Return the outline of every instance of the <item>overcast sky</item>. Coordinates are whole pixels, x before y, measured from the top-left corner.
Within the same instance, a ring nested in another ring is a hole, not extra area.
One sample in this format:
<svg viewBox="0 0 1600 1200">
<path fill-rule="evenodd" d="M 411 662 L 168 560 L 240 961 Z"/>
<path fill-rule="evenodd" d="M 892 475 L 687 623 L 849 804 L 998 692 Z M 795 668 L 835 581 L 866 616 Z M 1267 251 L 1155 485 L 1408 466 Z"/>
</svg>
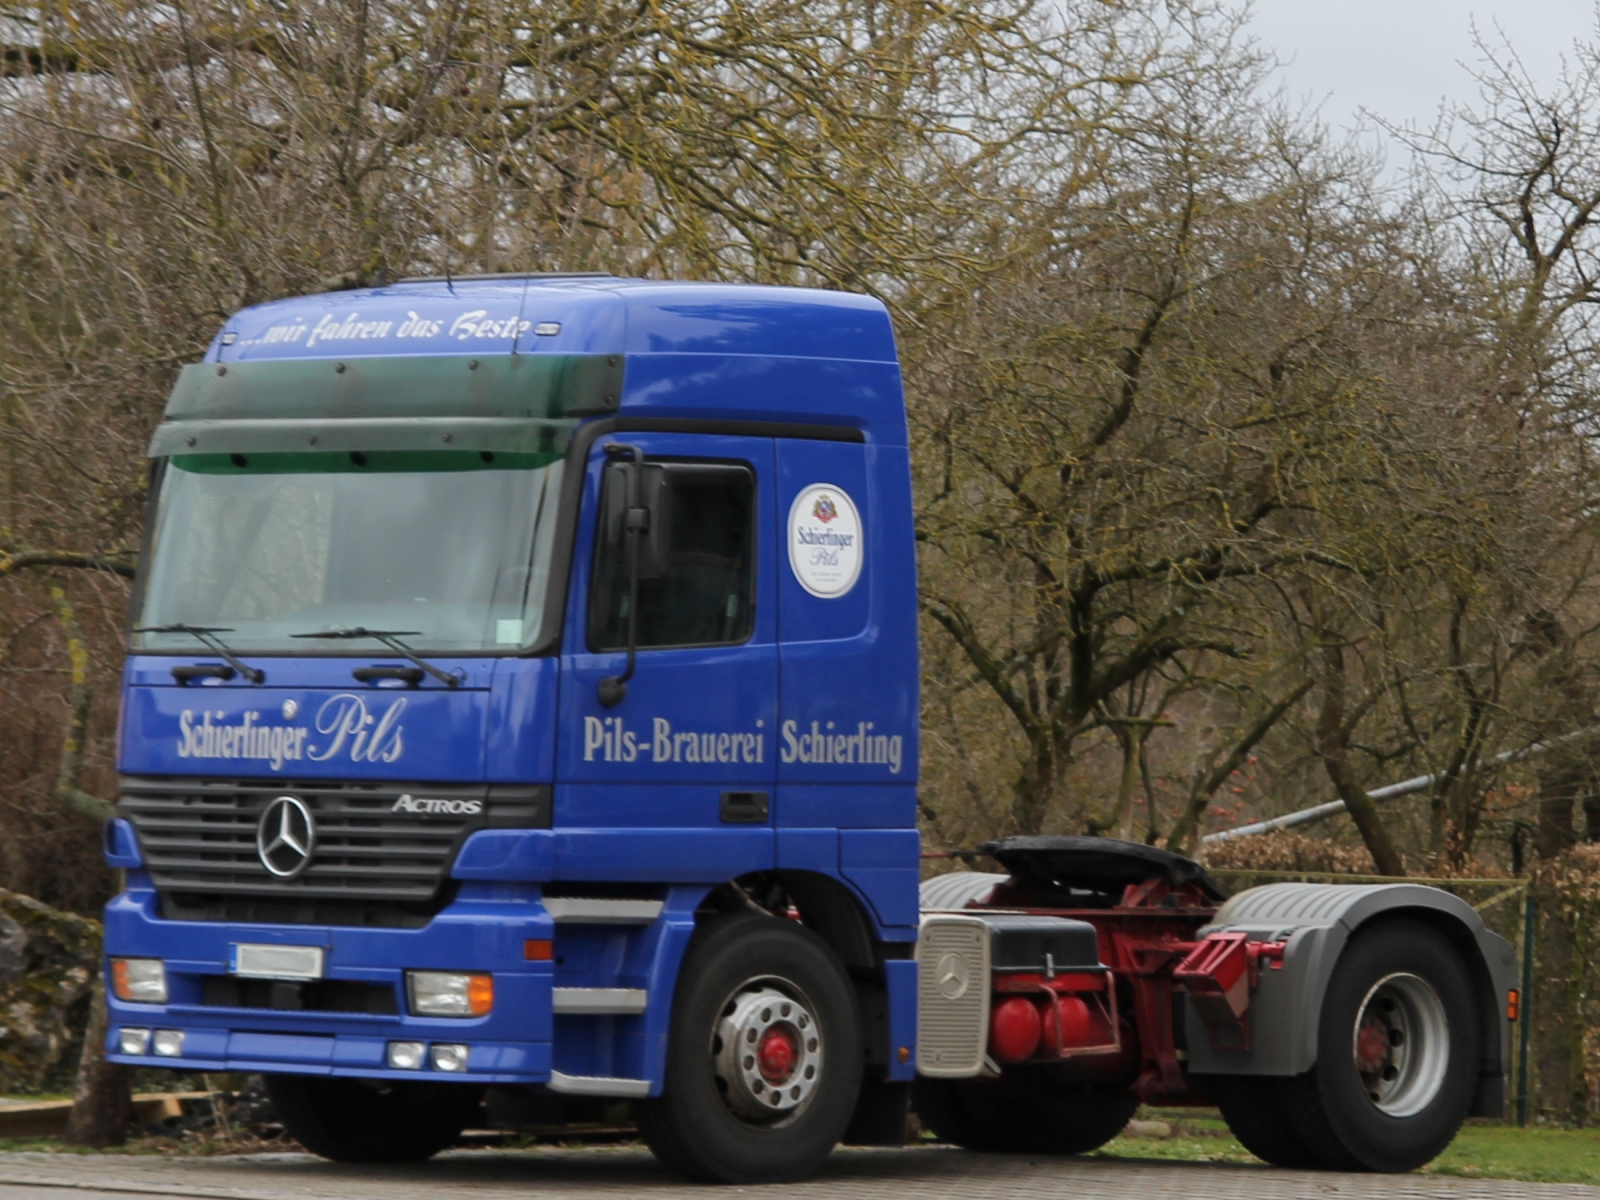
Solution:
<svg viewBox="0 0 1600 1200">
<path fill-rule="evenodd" d="M 1334 127 L 1354 127 L 1364 108 L 1392 122 L 1430 123 L 1442 98 L 1471 101 L 1476 89 L 1464 66 L 1479 57 L 1472 40 L 1472 20 L 1491 41 L 1498 41 L 1497 21 L 1538 83 L 1547 87 L 1557 76 L 1561 57 L 1576 37 L 1591 41 L 1595 35 L 1595 0 L 1254 0 L 1252 29 L 1261 43 L 1286 63 L 1279 76 L 1291 99 L 1319 105 L 1324 120 Z"/>
</svg>

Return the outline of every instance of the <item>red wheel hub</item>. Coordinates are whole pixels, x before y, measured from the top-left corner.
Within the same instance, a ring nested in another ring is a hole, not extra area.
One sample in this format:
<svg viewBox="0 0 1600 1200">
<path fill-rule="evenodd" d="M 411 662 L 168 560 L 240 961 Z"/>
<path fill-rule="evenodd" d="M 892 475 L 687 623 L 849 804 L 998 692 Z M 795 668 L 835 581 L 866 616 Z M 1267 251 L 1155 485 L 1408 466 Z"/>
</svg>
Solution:
<svg viewBox="0 0 1600 1200">
<path fill-rule="evenodd" d="M 779 1086 L 787 1082 L 793 1074 L 796 1061 L 799 1055 L 799 1048 L 793 1032 L 785 1026 L 777 1026 L 766 1031 L 759 1041 L 756 1052 L 758 1068 L 763 1079 L 772 1086 Z"/>
<path fill-rule="evenodd" d="M 1359 1030 L 1356 1041 L 1356 1056 L 1359 1069 L 1368 1072 L 1376 1071 L 1382 1066 L 1388 1054 L 1390 1043 L 1387 1029 L 1380 1021 L 1368 1020 Z"/>
</svg>

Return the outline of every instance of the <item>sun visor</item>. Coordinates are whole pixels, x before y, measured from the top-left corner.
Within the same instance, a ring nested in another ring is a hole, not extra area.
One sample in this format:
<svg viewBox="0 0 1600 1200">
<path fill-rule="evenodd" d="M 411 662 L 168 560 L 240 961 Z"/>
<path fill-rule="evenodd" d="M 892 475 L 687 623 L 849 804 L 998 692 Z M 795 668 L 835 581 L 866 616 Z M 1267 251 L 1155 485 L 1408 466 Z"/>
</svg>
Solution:
<svg viewBox="0 0 1600 1200">
<path fill-rule="evenodd" d="M 415 418 L 438 417 L 563 418 L 614 412 L 621 395 L 624 366 L 622 355 L 416 356 L 281 360 L 193 364 L 183 368 L 163 414 L 168 421 Z"/>
<path fill-rule="evenodd" d="M 577 420 L 438 417 L 312 420 L 202 420 L 165 422 L 155 430 L 148 453 L 153 459 L 180 455 L 321 452 L 445 451 L 482 451 L 553 456 L 564 454 Z"/>
</svg>

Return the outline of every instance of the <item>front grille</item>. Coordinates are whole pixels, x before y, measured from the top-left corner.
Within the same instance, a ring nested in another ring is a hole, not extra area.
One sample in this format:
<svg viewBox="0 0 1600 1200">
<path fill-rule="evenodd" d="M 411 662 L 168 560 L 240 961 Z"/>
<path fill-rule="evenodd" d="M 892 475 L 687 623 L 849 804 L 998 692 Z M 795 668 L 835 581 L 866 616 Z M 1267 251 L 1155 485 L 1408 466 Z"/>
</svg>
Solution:
<svg viewBox="0 0 1600 1200">
<path fill-rule="evenodd" d="M 170 919 L 370 926 L 421 927 L 451 900 L 449 868 L 464 838 L 481 827 L 543 827 L 549 824 L 549 788 L 309 781 L 123 778 L 118 812 L 135 826 L 144 860 L 162 899 L 162 915 Z M 315 843 L 310 864 L 295 879 L 282 880 L 267 872 L 258 855 L 257 831 L 264 809 L 279 796 L 295 796 L 309 809 L 315 823 Z M 431 811 L 394 811 L 404 796 L 420 799 L 460 802 L 425 806 Z"/>
<path fill-rule="evenodd" d="M 398 1015 L 399 1010 L 393 986 L 343 980 L 325 980 L 297 982 L 223 976 L 201 976 L 201 1005 L 209 1007 L 268 1009 L 290 1011 L 327 1011 L 361 1013 L 372 1015 Z"/>
</svg>

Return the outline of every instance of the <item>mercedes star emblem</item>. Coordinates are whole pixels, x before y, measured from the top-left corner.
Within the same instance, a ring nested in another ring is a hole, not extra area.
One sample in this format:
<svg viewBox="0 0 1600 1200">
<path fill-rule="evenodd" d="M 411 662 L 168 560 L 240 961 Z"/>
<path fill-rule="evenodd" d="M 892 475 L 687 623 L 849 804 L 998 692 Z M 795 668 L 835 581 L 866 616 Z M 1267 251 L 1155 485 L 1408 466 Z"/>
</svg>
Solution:
<svg viewBox="0 0 1600 1200">
<path fill-rule="evenodd" d="M 941 994 L 948 999 L 957 999 L 967 991 L 970 981 L 968 964 L 961 954 L 949 951 L 938 960 L 936 971 L 936 985 Z"/>
<path fill-rule="evenodd" d="M 263 813 L 258 826 L 257 841 L 259 859 L 270 874 L 285 880 L 297 877 L 310 863 L 314 847 L 315 831 L 311 813 L 301 799 L 285 795 L 271 801 Z"/>
</svg>

